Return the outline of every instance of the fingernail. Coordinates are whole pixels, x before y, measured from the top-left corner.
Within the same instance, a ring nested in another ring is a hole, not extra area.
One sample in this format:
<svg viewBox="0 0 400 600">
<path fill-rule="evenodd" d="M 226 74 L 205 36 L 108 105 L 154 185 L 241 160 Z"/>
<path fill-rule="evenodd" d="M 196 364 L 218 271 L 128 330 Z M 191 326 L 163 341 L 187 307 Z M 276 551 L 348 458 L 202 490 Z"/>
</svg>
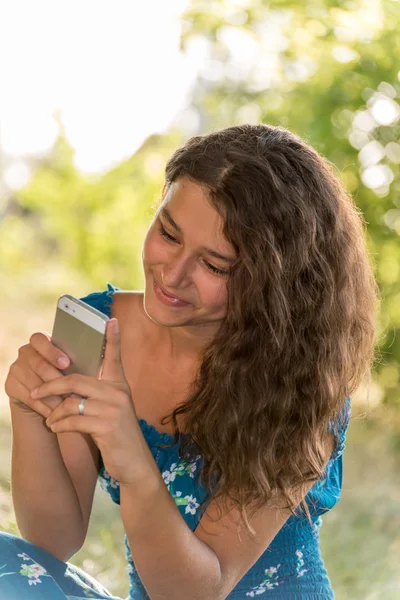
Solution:
<svg viewBox="0 0 400 600">
<path fill-rule="evenodd" d="M 65 368 L 69 365 L 69 361 L 67 357 L 62 356 L 58 358 L 57 361 L 58 366 Z"/>
<path fill-rule="evenodd" d="M 120 333 L 119 332 L 119 324 L 117 319 L 115 319 L 113 325 L 113 332 L 116 334 Z"/>
</svg>

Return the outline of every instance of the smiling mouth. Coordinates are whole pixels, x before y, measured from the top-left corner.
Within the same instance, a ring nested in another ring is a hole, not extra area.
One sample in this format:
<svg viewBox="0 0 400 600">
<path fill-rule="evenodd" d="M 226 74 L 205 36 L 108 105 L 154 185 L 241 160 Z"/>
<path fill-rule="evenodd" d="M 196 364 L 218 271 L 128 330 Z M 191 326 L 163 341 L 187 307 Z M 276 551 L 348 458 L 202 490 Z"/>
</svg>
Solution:
<svg viewBox="0 0 400 600">
<path fill-rule="evenodd" d="M 189 302 L 178 297 L 174 295 L 169 294 L 157 281 L 158 280 L 155 280 L 156 284 L 162 291 L 165 295 L 173 299 L 175 299 L 185 303 L 190 304 Z"/>
</svg>

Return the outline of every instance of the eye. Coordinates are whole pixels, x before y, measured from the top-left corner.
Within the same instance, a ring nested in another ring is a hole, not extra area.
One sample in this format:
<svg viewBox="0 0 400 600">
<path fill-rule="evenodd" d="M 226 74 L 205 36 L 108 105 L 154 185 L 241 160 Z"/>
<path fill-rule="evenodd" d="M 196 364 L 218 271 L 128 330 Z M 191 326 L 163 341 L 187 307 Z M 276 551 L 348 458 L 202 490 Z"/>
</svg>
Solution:
<svg viewBox="0 0 400 600">
<path fill-rule="evenodd" d="M 168 241 L 174 243 L 172 242 L 177 242 L 176 238 L 175 238 L 169 234 L 168 233 L 164 228 L 160 222 L 159 224 L 159 231 L 162 237 L 163 237 Z M 217 275 L 224 275 L 228 274 L 228 271 L 222 270 L 215 267 L 206 261 L 204 261 L 205 264 L 209 270 L 213 273 Z"/>
<path fill-rule="evenodd" d="M 212 272 L 219 275 L 223 275 L 227 274 L 227 271 L 222 270 L 215 267 L 206 261 L 203 262 L 207 265 L 207 268 Z"/>
<path fill-rule="evenodd" d="M 162 236 L 169 241 L 175 242 L 176 241 L 177 241 L 174 237 L 170 236 L 162 226 L 163 225 L 159 224 L 159 231 Z"/>
</svg>

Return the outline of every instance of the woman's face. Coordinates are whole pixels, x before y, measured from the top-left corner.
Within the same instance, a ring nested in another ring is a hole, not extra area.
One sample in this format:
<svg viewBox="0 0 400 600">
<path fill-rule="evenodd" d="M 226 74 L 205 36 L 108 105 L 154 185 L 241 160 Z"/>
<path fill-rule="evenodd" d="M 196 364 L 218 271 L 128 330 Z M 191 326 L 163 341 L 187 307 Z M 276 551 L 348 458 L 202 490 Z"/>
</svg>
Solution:
<svg viewBox="0 0 400 600">
<path fill-rule="evenodd" d="M 145 237 L 142 252 L 142 258 L 146 284 L 144 298 L 146 310 L 153 320 L 162 325 L 188 325 L 209 324 L 221 321 L 226 312 L 228 268 L 235 258 L 234 248 L 222 235 L 222 219 L 209 202 L 202 186 L 182 177 L 164 189 L 163 200 Z M 168 306 L 161 301 L 154 287 L 155 281 L 163 287 L 167 292 L 189 303 L 182 307 Z M 231 260 L 225 260 L 209 253 L 207 248 Z"/>
</svg>

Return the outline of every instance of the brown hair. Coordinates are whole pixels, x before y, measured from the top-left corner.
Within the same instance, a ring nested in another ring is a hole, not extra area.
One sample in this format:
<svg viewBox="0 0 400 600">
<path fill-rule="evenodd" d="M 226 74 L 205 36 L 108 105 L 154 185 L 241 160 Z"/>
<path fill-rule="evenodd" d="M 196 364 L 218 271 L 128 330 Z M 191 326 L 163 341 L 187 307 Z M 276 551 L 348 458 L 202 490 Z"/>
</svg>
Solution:
<svg viewBox="0 0 400 600">
<path fill-rule="evenodd" d="M 176 444 L 179 432 L 175 415 L 185 414 L 185 429 L 190 435 L 182 439 L 179 455 L 190 462 L 200 452 L 204 462 L 201 472 L 202 481 L 214 500 L 226 495 L 239 508 L 248 532 L 255 533 L 247 521 L 246 508 L 266 506 L 276 494 L 284 500 L 293 515 L 296 504 L 294 490 L 321 477 L 325 459 L 321 444 L 330 423 L 337 419 L 346 399 L 371 370 L 374 357 L 378 292 L 366 246 L 363 218 L 337 176 L 331 163 L 296 135 L 283 128 L 260 124 L 235 126 L 190 139 L 173 154 L 166 167 L 166 185 L 184 176 L 203 185 L 211 203 L 224 220 L 223 234 L 236 250 L 238 256 L 227 277 L 227 313 L 215 337 L 202 354 L 199 371 L 188 399 L 167 416 L 174 421 Z M 310 520 L 307 503 L 302 503 Z"/>
</svg>

